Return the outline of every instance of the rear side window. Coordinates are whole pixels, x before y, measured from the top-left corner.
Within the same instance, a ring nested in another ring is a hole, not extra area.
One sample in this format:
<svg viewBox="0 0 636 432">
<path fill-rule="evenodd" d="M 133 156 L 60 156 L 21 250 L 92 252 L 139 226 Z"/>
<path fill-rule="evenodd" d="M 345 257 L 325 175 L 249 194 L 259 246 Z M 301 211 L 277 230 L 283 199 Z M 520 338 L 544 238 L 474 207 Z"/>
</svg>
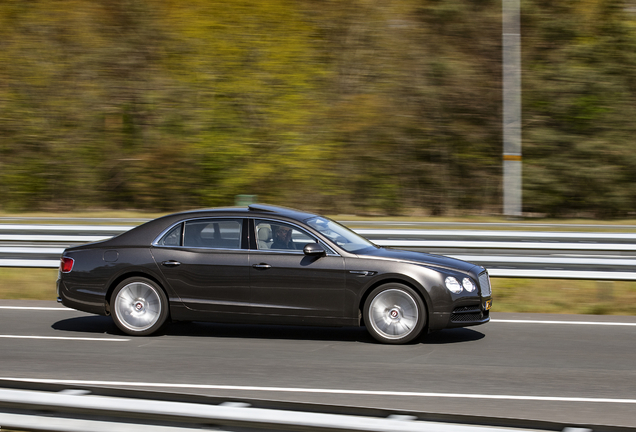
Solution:
<svg viewBox="0 0 636 432">
<path fill-rule="evenodd" d="M 157 244 L 165 246 L 181 246 L 181 236 L 183 224 L 181 223 L 174 227 L 163 236 Z"/>
<path fill-rule="evenodd" d="M 242 219 L 209 219 L 205 220 L 197 220 L 185 222 L 184 242 L 184 247 L 218 248 L 225 249 L 241 249 L 242 223 Z"/>
</svg>

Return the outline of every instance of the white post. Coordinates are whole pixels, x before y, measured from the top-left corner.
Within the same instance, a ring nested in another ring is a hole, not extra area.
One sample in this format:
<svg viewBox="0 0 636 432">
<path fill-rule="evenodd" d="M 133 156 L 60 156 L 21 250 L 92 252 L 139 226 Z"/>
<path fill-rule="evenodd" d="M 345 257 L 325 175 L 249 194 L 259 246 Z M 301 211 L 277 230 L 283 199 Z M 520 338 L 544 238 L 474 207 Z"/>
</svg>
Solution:
<svg viewBox="0 0 636 432">
<path fill-rule="evenodd" d="M 505 216 L 522 216 L 522 169 L 521 116 L 521 63 L 520 40 L 520 0 L 502 0 L 503 61 L 503 210 Z"/>
</svg>

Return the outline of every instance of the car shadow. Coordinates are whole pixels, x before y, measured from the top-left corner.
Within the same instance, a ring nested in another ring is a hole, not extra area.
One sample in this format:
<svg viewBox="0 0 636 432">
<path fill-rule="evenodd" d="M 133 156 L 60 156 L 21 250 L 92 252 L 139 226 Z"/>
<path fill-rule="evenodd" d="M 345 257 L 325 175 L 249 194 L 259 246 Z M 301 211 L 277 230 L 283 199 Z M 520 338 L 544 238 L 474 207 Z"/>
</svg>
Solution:
<svg viewBox="0 0 636 432">
<path fill-rule="evenodd" d="M 297 340 L 334 341 L 367 343 L 378 344 L 369 334 L 364 327 L 330 327 L 230 324 L 199 322 L 175 322 L 166 326 L 158 334 L 145 337 L 159 337 L 163 335 L 173 336 L 196 337 L 234 338 L 243 339 L 272 339 Z M 87 316 L 61 320 L 53 324 L 52 328 L 58 331 L 70 332 L 117 335 L 126 335 L 116 327 L 111 317 L 103 316 Z M 459 328 L 439 331 L 419 337 L 413 344 L 421 343 L 428 345 L 457 343 L 475 341 L 484 338 L 484 334 L 468 328 Z"/>
<path fill-rule="evenodd" d="M 239 324 L 227 324 L 200 322 L 178 322 L 165 327 L 163 334 L 175 336 L 232 338 L 294 340 L 337 341 L 372 343 L 376 342 L 363 327 L 325 327 L 303 326 L 263 325 Z"/>
<path fill-rule="evenodd" d="M 456 328 L 454 329 L 447 329 L 431 333 L 420 338 L 420 342 L 430 345 L 459 343 L 464 342 L 476 341 L 485 338 L 484 334 L 478 331 L 468 328 Z"/>
<path fill-rule="evenodd" d="M 69 332 L 91 333 L 95 334 L 96 333 L 102 334 L 119 335 L 124 334 L 115 325 L 111 317 L 94 315 L 96 316 L 77 317 L 61 320 L 54 323 L 51 327 L 55 330 Z"/>
</svg>

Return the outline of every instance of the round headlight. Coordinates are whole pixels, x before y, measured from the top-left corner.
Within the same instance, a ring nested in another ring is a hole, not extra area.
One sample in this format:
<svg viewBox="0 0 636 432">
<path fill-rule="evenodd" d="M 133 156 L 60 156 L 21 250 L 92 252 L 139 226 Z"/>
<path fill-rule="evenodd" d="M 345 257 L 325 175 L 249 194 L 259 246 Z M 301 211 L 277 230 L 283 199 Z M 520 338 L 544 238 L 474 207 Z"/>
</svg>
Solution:
<svg viewBox="0 0 636 432">
<path fill-rule="evenodd" d="M 456 294 L 460 293 L 462 291 L 462 287 L 459 282 L 455 277 L 447 277 L 445 281 L 445 284 L 448 290 Z"/>
<path fill-rule="evenodd" d="M 462 282 L 462 285 L 465 290 L 469 292 L 473 292 L 474 291 L 476 287 L 472 280 L 469 278 L 464 278 Z"/>
</svg>

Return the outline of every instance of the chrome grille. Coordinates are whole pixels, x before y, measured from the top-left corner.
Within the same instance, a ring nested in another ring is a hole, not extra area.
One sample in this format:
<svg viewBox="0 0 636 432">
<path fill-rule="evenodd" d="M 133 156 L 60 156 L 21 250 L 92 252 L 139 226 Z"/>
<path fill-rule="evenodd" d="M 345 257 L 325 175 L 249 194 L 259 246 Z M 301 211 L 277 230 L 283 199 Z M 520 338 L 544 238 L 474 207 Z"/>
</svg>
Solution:
<svg viewBox="0 0 636 432">
<path fill-rule="evenodd" d="M 486 297 L 491 296 L 491 287 L 488 272 L 484 272 L 479 275 L 479 284 L 481 289 L 481 293 L 482 297 Z"/>
</svg>

